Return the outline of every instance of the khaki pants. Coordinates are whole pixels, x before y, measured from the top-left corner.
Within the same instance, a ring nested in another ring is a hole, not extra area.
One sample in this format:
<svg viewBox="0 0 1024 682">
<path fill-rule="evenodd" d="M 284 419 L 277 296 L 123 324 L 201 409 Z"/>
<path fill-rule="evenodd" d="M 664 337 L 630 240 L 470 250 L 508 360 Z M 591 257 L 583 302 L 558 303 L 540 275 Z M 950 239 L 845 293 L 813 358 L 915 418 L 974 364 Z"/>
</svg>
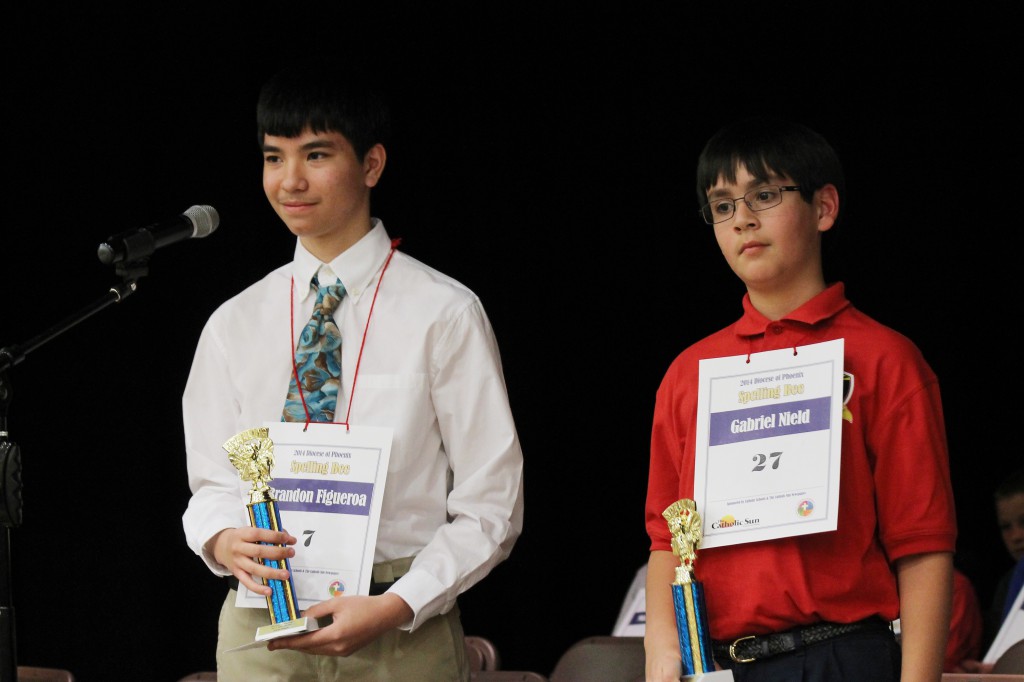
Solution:
<svg viewBox="0 0 1024 682">
<path fill-rule="evenodd" d="M 230 590 L 220 612 L 217 651 L 218 682 L 332 682 L 336 681 L 381 682 L 427 681 L 432 682 L 464 682 L 470 680 L 465 651 L 464 635 L 457 605 L 449 612 L 432 618 L 412 632 L 391 630 L 350 656 L 334 656 L 312 655 L 290 650 L 270 652 L 264 646 L 229 653 L 225 650 L 253 641 L 257 628 L 271 624 L 268 610 L 259 608 L 240 608 L 235 606 L 236 590 Z"/>
</svg>

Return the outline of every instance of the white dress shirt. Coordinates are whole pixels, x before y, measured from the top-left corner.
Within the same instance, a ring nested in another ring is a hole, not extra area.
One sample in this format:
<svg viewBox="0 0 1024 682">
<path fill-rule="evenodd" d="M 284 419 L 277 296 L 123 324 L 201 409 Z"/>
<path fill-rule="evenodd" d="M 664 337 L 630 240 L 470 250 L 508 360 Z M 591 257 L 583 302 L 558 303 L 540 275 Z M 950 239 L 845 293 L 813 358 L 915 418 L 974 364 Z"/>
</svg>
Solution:
<svg viewBox="0 0 1024 682">
<path fill-rule="evenodd" d="M 328 264 L 348 290 L 334 316 L 343 337 L 341 388 L 334 421 L 344 422 L 351 402 L 350 425 L 390 427 L 394 433 L 374 557 L 375 563 L 416 555 L 410 571 L 389 589 L 407 601 L 415 616 L 404 628 L 413 630 L 428 618 L 451 609 L 457 597 L 508 556 L 523 527 L 523 465 L 521 449 L 508 400 L 498 347 L 489 321 L 477 296 L 462 284 L 397 250 L 384 271 L 392 240 L 376 218 L 371 232 Z M 182 519 L 187 543 L 217 575 L 228 575 L 204 545 L 223 528 L 248 526 L 243 496 L 249 491 L 221 446 L 236 433 L 280 419 L 292 368 L 289 350 L 311 315 L 315 300 L 308 283 L 322 264 L 297 241 L 294 259 L 219 306 L 203 328 L 182 400 L 188 475 L 192 496 Z M 356 365 L 365 329 L 365 345 L 356 377 Z M 294 276 L 294 315 L 289 309 Z"/>
</svg>

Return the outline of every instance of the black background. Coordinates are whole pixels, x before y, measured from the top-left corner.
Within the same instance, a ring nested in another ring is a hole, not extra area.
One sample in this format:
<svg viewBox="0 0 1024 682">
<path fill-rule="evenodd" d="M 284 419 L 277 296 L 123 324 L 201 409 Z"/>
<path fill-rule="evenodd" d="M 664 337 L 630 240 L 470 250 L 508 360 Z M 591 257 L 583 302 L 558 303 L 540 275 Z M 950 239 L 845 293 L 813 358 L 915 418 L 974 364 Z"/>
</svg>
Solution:
<svg viewBox="0 0 1024 682">
<path fill-rule="evenodd" d="M 481 296 L 497 333 L 526 460 L 526 528 L 510 559 L 460 599 L 465 629 L 496 642 L 506 668 L 550 672 L 559 654 L 578 638 L 610 633 L 629 584 L 648 554 L 643 522 L 649 428 L 655 388 L 669 363 L 685 346 L 739 317 L 742 290 L 695 211 L 694 168 L 699 149 L 715 128 L 737 116 L 766 111 L 798 117 L 829 137 L 846 163 L 849 192 L 825 275 L 845 282 L 853 304 L 917 341 L 942 382 L 960 529 L 958 560 L 987 604 L 995 579 L 1011 564 L 995 526 L 990 492 L 1010 466 L 1019 466 L 1019 352 L 1015 340 L 1020 268 L 1019 38 L 1006 18 L 978 2 L 953 15 L 792 3 L 694 9 L 686 3 L 629 2 L 561 9 L 517 3 L 374 4 L 373 9 L 342 3 L 245 4 L 233 9 L 137 6 L 122 10 L 18 3 L 3 22 L 5 200 L 0 246 L 0 348 L 17 348 L 106 296 L 120 278 L 96 259 L 96 246 L 109 235 L 208 203 L 221 214 L 215 234 L 158 251 L 136 293 L 32 350 L 7 374 L 13 391 L 7 426 L 23 457 L 24 522 L 10 531 L 18 663 L 68 668 L 83 682 L 126 679 L 168 680 L 214 666 L 216 616 L 225 588 L 185 546 L 180 520 L 188 499 L 179 403 L 200 329 L 216 305 L 291 257 L 294 242 L 262 196 L 254 111 L 259 84 L 280 65 L 302 70 L 323 58 L 367 64 L 390 94 L 397 128 L 373 211 L 407 252 L 464 282 Z"/>
</svg>

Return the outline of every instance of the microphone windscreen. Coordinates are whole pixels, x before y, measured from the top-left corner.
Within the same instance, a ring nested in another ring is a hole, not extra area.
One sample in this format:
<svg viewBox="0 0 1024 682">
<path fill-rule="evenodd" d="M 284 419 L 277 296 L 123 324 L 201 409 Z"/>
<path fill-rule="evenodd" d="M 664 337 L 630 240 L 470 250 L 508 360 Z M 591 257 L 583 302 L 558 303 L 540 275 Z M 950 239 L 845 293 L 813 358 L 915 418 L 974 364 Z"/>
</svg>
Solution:
<svg viewBox="0 0 1024 682">
<path fill-rule="evenodd" d="M 205 237 L 212 233 L 219 225 L 219 214 L 212 206 L 206 205 L 194 205 L 184 212 L 184 214 L 194 226 L 193 238 L 200 238 Z"/>
</svg>

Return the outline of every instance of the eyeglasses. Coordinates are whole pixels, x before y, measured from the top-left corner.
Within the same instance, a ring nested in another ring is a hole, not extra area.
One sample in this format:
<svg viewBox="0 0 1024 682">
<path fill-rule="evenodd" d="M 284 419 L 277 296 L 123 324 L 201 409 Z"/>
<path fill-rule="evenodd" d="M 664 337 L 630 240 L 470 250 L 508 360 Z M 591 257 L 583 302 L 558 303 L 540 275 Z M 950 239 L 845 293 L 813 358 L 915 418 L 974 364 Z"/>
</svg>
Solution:
<svg viewBox="0 0 1024 682">
<path fill-rule="evenodd" d="M 725 221 L 733 217 L 737 201 L 743 200 L 751 211 L 761 211 L 779 205 L 782 201 L 782 192 L 801 190 L 799 186 L 763 185 L 749 191 L 741 197 L 716 199 L 704 205 L 699 211 L 704 221 L 708 224 L 714 224 Z"/>
</svg>

